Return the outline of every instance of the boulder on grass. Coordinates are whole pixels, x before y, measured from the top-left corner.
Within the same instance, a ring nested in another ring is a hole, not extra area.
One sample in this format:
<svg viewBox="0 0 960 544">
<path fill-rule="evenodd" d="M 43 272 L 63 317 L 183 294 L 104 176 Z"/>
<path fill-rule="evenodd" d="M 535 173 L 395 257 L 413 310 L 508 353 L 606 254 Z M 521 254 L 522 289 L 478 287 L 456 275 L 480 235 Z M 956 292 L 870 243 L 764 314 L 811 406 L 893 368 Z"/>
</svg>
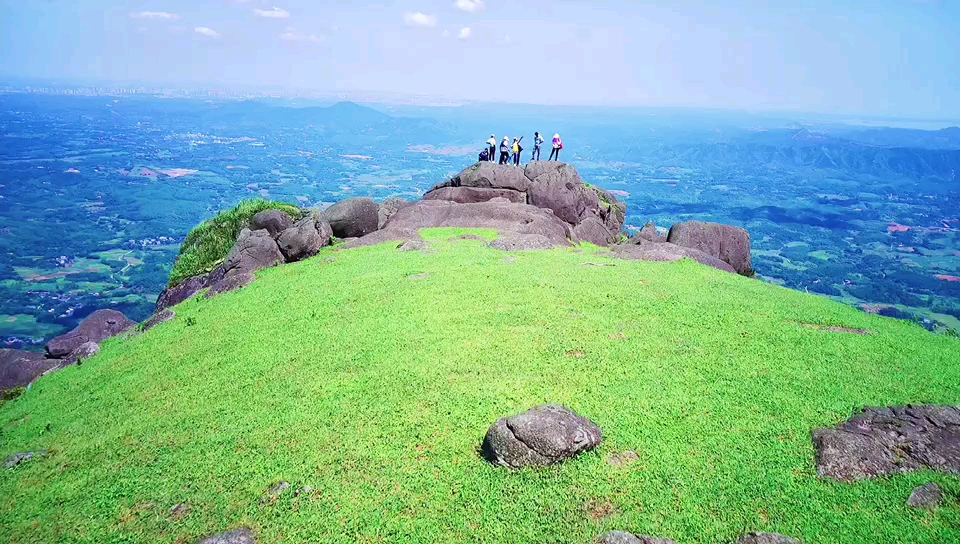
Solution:
<svg viewBox="0 0 960 544">
<path fill-rule="evenodd" d="M 141 324 L 141 330 L 145 332 L 159 325 L 175 318 L 175 312 L 168 308 L 164 308 L 155 312 L 153 315 Z"/>
<path fill-rule="evenodd" d="M 398 198 L 388 198 L 379 205 L 378 212 L 378 230 L 383 228 L 388 220 L 401 208 L 410 204 L 410 203 L 405 200 Z"/>
<path fill-rule="evenodd" d="M 166 288 L 160 295 L 156 304 L 156 310 L 160 311 L 178 304 L 193 297 L 202 290 L 210 286 L 209 276 L 205 274 L 201 276 L 196 276 L 188 278 L 175 286 Z"/>
<path fill-rule="evenodd" d="M 300 220 L 292 226 L 281 232 L 277 239 L 277 244 L 287 263 L 294 262 L 316 255 L 322 247 L 329 245 L 332 234 L 332 229 L 326 222 L 317 220 L 312 217 L 308 217 Z"/>
<path fill-rule="evenodd" d="M 748 533 L 737 540 L 737 544 L 803 544 L 800 540 L 775 533 Z"/>
<path fill-rule="evenodd" d="M 25 387 L 43 374 L 56 368 L 62 364 L 60 360 L 46 357 L 43 353 L 35 352 L 29 352 L 11 349 L 0 349 L 0 392 L 19 387 Z"/>
<path fill-rule="evenodd" d="M 632 243 L 641 244 L 644 242 L 662 243 L 667 242 L 667 237 L 659 233 L 654 222 L 650 220 L 637 234 L 631 241 Z"/>
<path fill-rule="evenodd" d="M 233 247 L 221 267 L 221 278 L 231 274 L 246 273 L 252 273 L 261 269 L 284 263 L 284 258 L 276 242 L 267 230 L 263 229 L 254 231 L 243 229 Z"/>
<path fill-rule="evenodd" d="M 402 243 L 412 241 L 422 241 L 422 238 L 418 231 L 414 229 L 400 228 L 387 225 L 387 227 L 359 238 L 352 239 L 343 244 L 343 249 L 351 249 L 376 245 L 387 242 L 395 242 Z"/>
<path fill-rule="evenodd" d="M 260 230 L 267 230 L 270 236 L 276 236 L 293 225 L 293 219 L 285 212 L 275 209 L 270 209 L 256 213 L 251 220 L 249 228 L 253 231 Z"/>
<path fill-rule="evenodd" d="M 252 531 L 247 528 L 240 528 L 238 529 L 206 537 L 195 544 L 256 544 L 256 539 Z"/>
<path fill-rule="evenodd" d="M 698 250 L 721 260 L 731 265 L 738 274 L 749 276 L 753 275 L 751 260 L 751 243 L 749 233 L 742 228 L 721 224 L 690 221 L 673 225 L 668 234 L 667 241 L 680 246 Z"/>
<path fill-rule="evenodd" d="M 535 465 L 543 466 L 556 464 L 593 448 L 600 444 L 602 435 L 599 427 L 588 419 L 578 415 L 568 408 L 556 405 L 541 405 L 533 408 L 521 414 L 500 419 L 488 430 L 482 445 L 483 456 L 492 463 L 513 468 Z"/>
<path fill-rule="evenodd" d="M 591 243 L 595 245 L 605 247 L 614 242 L 615 240 L 614 236 L 599 217 L 591 216 L 585 219 L 573 228 L 573 234 L 579 240 Z"/>
<path fill-rule="evenodd" d="M 912 405 L 887 408 L 868 408 L 834 428 L 822 428 L 813 431 L 812 438 L 816 453 L 816 467 L 819 476 L 849 481 L 926 469 L 960 474 L 960 406 Z"/>
<path fill-rule="evenodd" d="M 674 540 L 645 536 L 639 536 L 623 531 L 611 531 L 598 540 L 598 544 L 675 544 Z"/>
<path fill-rule="evenodd" d="M 605 190 L 595 186 L 588 186 L 589 189 L 597 193 L 599 200 L 599 206 L 598 210 L 600 218 L 607 229 L 615 239 L 622 233 L 623 227 L 626 217 L 626 204 L 620 201 L 611 193 Z"/>
<path fill-rule="evenodd" d="M 924 509 L 932 509 L 940 505 L 943 500 L 943 494 L 941 488 L 935 483 L 931 482 L 914 489 L 907 501 L 907 505 L 913 508 Z"/>
<path fill-rule="evenodd" d="M 46 345 L 47 353 L 54 358 L 63 358 L 68 356 L 83 344 L 88 342 L 101 343 L 105 340 L 130 329 L 136 326 L 135 322 L 127 318 L 120 312 L 115 310 L 103 309 L 94 312 L 80 323 L 74 330 L 53 339 Z"/>
<path fill-rule="evenodd" d="M 667 262 L 673 262 L 687 258 L 726 272 L 735 273 L 734 268 L 724 261 L 695 249 L 687 248 L 668 243 L 655 243 L 643 241 L 639 244 L 622 244 L 615 247 L 612 251 L 615 256 L 622 259 L 648 261 Z"/>
<path fill-rule="evenodd" d="M 569 245 L 568 240 L 571 236 L 571 227 L 554 216 L 550 211 L 524 204 L 491 201 L 471 204 L 458 204 L 453 202 L 438 200 L 429 200 L 414 203 L 400 210 L 388 221 L 386 228 L 401 228 L 414 230 L 439 227 L 488 228 L 497 230 L 503 233 L 536 234 L 546 236 L 554 245 Z"/>
<path fill-rule="evenodd" d="M 555 247 L 554 242 L 549 238 L 543 235 L 537 234 L 528 234 L 508 233 L 486 244 L 492 248 L 504 251 L 518 251 L 541 250 L 551 249 Z"/>
<path fill-rule="evenodd" d="M 235 271 L 225 276 L 211 286 L 206 295 L 207 298 L 212 298 L 218 295 L 245 287 L 254 281 L 256 277 L 252 272 L 240 271 Z"/>
<path fill-rule="evenodd" d="M 348 238 L 361 237 L 377 230 L 379 223 L 379 209 L 377 204 L 369 198 L 351 198 L 337 203 L 324 211 L 324 216 L 328 222 L 335 236 L 342 239 Z"/>
</svg>

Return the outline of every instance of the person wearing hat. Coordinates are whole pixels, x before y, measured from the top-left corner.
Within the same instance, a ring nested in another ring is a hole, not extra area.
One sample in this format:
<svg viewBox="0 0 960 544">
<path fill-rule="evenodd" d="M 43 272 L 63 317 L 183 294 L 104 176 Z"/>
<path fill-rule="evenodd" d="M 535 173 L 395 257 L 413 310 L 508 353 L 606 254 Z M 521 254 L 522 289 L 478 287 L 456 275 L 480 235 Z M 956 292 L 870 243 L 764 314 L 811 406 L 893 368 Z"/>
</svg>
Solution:
<svg viewBox="0 0 960 544">
<path fill-rule="evenodd" d="M 500 155 L 498 164 L 503 165 L 508 164 L 510 153 L 509 136 L 504 136 L 501 142 L 500 147 Z"/>
<path fill-rule="evenodd" d="M 554 156 L 558 162 L 559 160 L 559 151 L 563 149 L 563 144 L 559 134 L 558 133 L 553 136 L 552 142 L 552 149 L 551 154 L 548 160 L 554 160 Z"/>
<path fill-rule="evenodd" d="M 488 161 L 495 161 L 497 140 L 494 134 L 491 134 L 490 139 L 486 142 L 488 146 Z"/>
<path fill-rule="evenodd" d="M 512 149 L 512 157 L 514 166 L 519 166 L 521 157 L 522 147 L 520 144 L 522 137 L 520 138 L 514 138 Z"/>
</svg>

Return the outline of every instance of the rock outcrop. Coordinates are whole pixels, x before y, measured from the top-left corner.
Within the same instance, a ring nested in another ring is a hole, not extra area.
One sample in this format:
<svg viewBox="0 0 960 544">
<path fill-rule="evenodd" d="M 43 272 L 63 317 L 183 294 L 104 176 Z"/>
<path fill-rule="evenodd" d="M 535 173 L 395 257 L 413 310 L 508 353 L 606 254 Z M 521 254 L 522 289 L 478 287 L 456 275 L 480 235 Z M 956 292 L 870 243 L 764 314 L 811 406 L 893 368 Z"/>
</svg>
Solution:
<svg viewBox="0 0 960 544">
<path fill-rule="evenodd" d="M 685 258 L 692 259 L 700 263 L 731 273 L 736 273 L 735 269 L 726 262 L 698 250 L 679 246 L 671 243 L 665 243 L 647 242 L 641 238 L 640 243 L 627 243 L 616 246 L 612 251 L 615 256 L 623 259 L 648 261 L 669 262 L 678 261 Z"/>
<path fill-rule="evenodd" d="M 41 353 L 9 349 L 0 349 L 0 392 L 19 387 L 25 387 L 45 373 L 56 368 L 62 364 L 61 360 L 48 357 Z"/>
<path fill-rule="evenodd" d="M 351 198 L 339 202 L 324 211 L 324 216 L 332 229 L 333 234 L 341 239 L 361 237 L 377 230 L 379 223 L 379 209 L 377 204 L 369 198 Z"/>
<path fill-rule="evenodd" d="M 930 482 L 914 489 L 908 499 L 906 504 L 912 508 L 925 509 L 931 509 L 935 508 L 941 504 L 943 500 L 943 494 L 941 488 L 935 483 Z"/>
<path fill-rule="evenodd" d="M 378 206 L 378 230 L 383 229 L 387 221 L 401 208 L 410 204 L 407 201 L 399 198 L 388 198 Z"/>
<path fill-rule="evenodd" d="M 312 217 L 307 217 L 281 232 L 277 238 L 277 244 L 287 262 L 295 262 L 316 255 L 322 247 L 329 245 L 332 234 L 332 230 L 329 224 L 324 221 L 319 221 Z"/>
<path fill-rule="evenodd" d="M 249 227 L 251 231 L 262 230 L 267 230 L 270 235 L 275 237 L 280 233 L 293 225 L 293 219 L 285 212 L 275 209 L 260 211 L 252 217 Z"/>
<path fill-rule="evenodd" d="M 749 233 L 742 228 L 714 223 L 707 223 L 695 221 L 691 221 L 676 224 L 672 226 L 667 237 L 667 242 L 688 248 L 695 249 L 725 262 L 734 268 L 738 274 L 749 276 L 753 275 L 751 260 L 751 243 Z"/>
<path fill-rule="evenodd" d="M 813 430 L 812 437 L 816 452 L 816 467 L 819 476 L 849 481 L 924 469 L 960 473 L 960 407 L 950 406 L 922 405 L 885 408 L 868 408 L 834 428 Z"/>
<path fill-rule="evenodd" d="M 801 540 L 775 533 L 748 533 L 737 540 L 737 544 L 802 544 Z"/>
<path fill-rule="evenodd" d="M 120 312 L 113 310 L 106 309 L 95 311 L 70 332 L 52 339 L 46 346 L 47 353 L 53 358 L 67 358 L 82 345 L 88 342 L 99 343 L 109 338 L 135 327 L 136 323 L 128 319 Z"/>
<path fill-rule="evenodd" d="M 639 536 L 623 531 L 611 531 L 598 540 L 598 544 L 675 544 L 675 541 L 668 539 L 645 536 Z"/>
<path fill-rule="evenodd" d="M 556 464 L 598 446 L 603 438 L 600 428 L 588 419 L 578 415 L 568 408 L 556 405 L 543 405 L 514 416 L 499 419 L 487 432 L 481 448 L 484 458 L 492 463 L 513 468 L 535 465 L 544 466 Z"/>
<path fill-rule="evenodd" d="M 491 188 L 463 187 L 439 187 L 428 192 L 421 198 L 424 200 L 444 200 L 463 204 L 485 202 L 500 197 L 504 198 L 515 203 L 526 203 L 526 193 L 522 193 L 511 189 Z"/>
<path fill-rule="evenodd" d="M 241 528 L 210 536 L 199 541 L 195 544 L 256 544 L 256 539 L 252 531 L 247 528 Z"/>
</svg>

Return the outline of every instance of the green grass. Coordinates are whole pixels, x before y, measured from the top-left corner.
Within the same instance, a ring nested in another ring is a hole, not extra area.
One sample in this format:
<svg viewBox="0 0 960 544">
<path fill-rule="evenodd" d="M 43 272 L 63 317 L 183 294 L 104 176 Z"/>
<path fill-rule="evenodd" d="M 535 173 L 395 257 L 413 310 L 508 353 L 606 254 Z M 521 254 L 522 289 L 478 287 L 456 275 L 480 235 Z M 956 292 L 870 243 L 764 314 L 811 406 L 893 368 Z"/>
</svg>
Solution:
<svg viewBox="0 0 960 544">
<path fill-rule="evenodd" d="M 198 226 L 190 232 L 181 247 L 180 254 L 174 264 L 170 278 L 170 286 L 175 286 L 190 277 L 206 273 L 212 270 L 225 259 L 242 229 L 248 225 L 250 220 L 256 213 L 269 209 L 280 209 L 296 219 L 302 215 L 301 209 L 293 205 L 256 199 L 242 201 L 235 209 L 224 212 Z"/>
<path fill-rule="evenodd" d="M 247 524 L 264 544 L 299 542 L 387 542 L 586 543 L 612 528 L 673 538 L 680 543 L 728 543 L 745 531 L 776 531 L 814 543 L 960 542 L 960 478 L 927 472 L 850 484 L 822 481 L 815 477 L 811 428 L 836 424 L 864 405 L 960 402 L 960 340 L 928 333 L 916 325 L 865 314 L 836 302 L 714 270 L 694 263 L 642 263 L 609 259 L 601 250 L 577 248 L 506 254 L 473 240 L 448 240 L 463 230 L 425 232 L 435 253 L 397 252 L 395 243 L 353 250 L 326 249 L 316 258 L 263 271 L 250 287 L 212 299 L 196 298 L 177 307 L 177 318 L 137 337 L 107 341 L 98 356 L 42 379 L 18 399 L 0 407 L 0 458 L 22 451 L 48 449 L 50 454 L 0 475 L 0 542 L 191 542 L 203 535 Z M 605 436 L 601 447 L 555 468 L 513 471 L 488 465 L 476 455 L 485 430 L 496 419 L 548 401 L 567 405 L 599 424 Z M 928 481 L 940 483 L 948 503 L 934 512 L 913 511 L 904 504 L 912 488 Z M 629 450 L 639 454 L 638 462 L 620 469 L 607 463 L 606 456 Z M 875 331 L 867 336 L 826 332 L 802 324 L 834 325 Z M 261 502 L 268 487 L 287 480 L 293 488 L 273 503 Z M 173 517 L 170 508 L 185 503 L 189 513 Z M 314 490 L 297 498 L 292 491 L 304 485 Z"/>
</svg>

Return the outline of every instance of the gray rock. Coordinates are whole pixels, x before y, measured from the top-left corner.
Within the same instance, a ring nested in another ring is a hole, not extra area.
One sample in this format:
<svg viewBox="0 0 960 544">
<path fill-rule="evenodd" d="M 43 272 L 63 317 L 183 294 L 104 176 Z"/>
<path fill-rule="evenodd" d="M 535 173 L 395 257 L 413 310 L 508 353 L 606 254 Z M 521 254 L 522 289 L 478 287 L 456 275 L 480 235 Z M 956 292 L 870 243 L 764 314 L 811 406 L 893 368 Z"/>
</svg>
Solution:
<svg viewBox="0 0 960 544">
<path fill-rule="evenodd" d="M 592 186 L 587 187 L 598 195 L 599 202 L 599 215 L 605 226 L 614 238 L 617 238 L 622 232 L 626 216 L 626 204 L 620 201 L 611 193 L 598 187 Z"/>
<path fill-rule="evenodd" d="M 914 508 L 927 509 L 931 509 L 941 505 L 943 498 L 943 493 L 939 486 L 932 482 L 918 487 L 913 490 L 907 502 L 907 505 Z"/>
<path fill-rule="evenodd" d="M 388 242 L 397 242 L 422 241 L 422 238 L 417 230 L 399 227 L 395 227 L 388 223 L 387 227 L 381 230 L 371 233 L 360 238 L 353 239 L 348 241 L 343 244 L 343 249 L 351 249 L 376 245 Z"/>
<path fill-rule="evenodd" d="M 674 540 L 643 536 L 637 536 L 627 532 L 619 531 L 611 531 L 599 539 L 598 544 L 675 544 Z"/>
<path fill-rule="evenodd" d="M 487 245 L 492 248 L 504 251 L 517 251 L 540 250 L 551 249 L 556 246 L 548 237 L 538 234 L 519 234 L 511 233 L 491 241 Z"/>
<path fill-rule="evenodd" d="M 256 539 L 252 531 L 247 528 L 240 528 L 235 530 L 214 535 L 204 538 L 195 544 L 256 544 Z"/>
<path fill-rule="evenodd" d="M 601 431 L 594 423 L 565 407 L 554 405 L 542 405 L 531 409 L 524 413 L 498 420 L 488 431 L 482 445 L 483 456 L 492 463 L 513 468 L 535 465 L 545 466 L 559 463 L 599 445 L 602 439 Z"/>
<path fill-rule="evenodd" d="M 210 286 L 209 275 L 201 275 L 188 278 L 176 286 L 166 288 L 159 297 L 156 304 L 156 310 L 160 311 L 178 304 L 193 297 L 204 289 Z"/>
<path fill-rule="evenodd" d="M 44 353 L 23 351 L 10 349 L 0 349 L 0 392 L 19 387 L 25 387 L 44 374 L 59 367 L 63 363 L 60 360 L 46 357 Z"/>
<path fill-rule="evenodd" d="M 379 220 L 379 209 L 377 204 L 369 198 L 351 198 L 337 203 L 325 210 L 324 215 L 332 229 L 334 235 L 342 239 L 346 238 L 361 237 L 378 230 Z"/>
<path fill-rule="evenodd" d="M 263 504 L 276 502 L 279 497 L 290 488 L 290 483 L 283 481 L 271 486 L 264 495 L 261 501 Z"/>
<path fill-rule="evenodd" d="M 167 307 L 154 313 L 151 317 L 141 324 L 142 331 L 147 331 L 159 325 L 175 318 L 175 312 Z"/>
<path fill-rule="evenodd" d="M 400 209 L 410 204 L 410 203 L 405 200 L 398 198 L 388 198 L 379 205 L 378 212 L 378 230 L 383 229 L 387 221 Z"/>
<path fill-rule="evenodd" d="M 66 334 L 53 339 L 46 345 L 47 353 L 53 358 L 63 358 L 68 356 L 83 344 L 88 342 L 101 343 L 105 340 L 135 327 L 136 323 L 128 319 L 119 311 L 105 309 L 95 311 L 85 319 L 74 329 Z"/>
<path fill-rule="evenodd" d="M 801 540 L 774 533 L 748 533 L 737 540 L 737 544 L 802 544 Z"/>
<path fill-rule="evenodd" d="M 526 203 L 526 194 L 510 189 L 467 187 L 441 187 L 430 191 L 423 196 L 423 200 L 443 200 L 461 203 L 472 203 L 485 202 L 497 198 L 503 198 L 510 202 L 519 203 Z"/>
<path fill-rule="evenodd" d="M 570 245 L 568 240 L 572 235 L 570 226 L 557 218 L 548 210 L 544 210 L 531 205 L 500 202 L 488 202 L 469 204 L 459 204 L 447 201 L 429 200 L 414 203 L 402 209 L 388 221 L 386 228 L 402 228 L 416 230 L 424 228 L 445 227 L 488 228 L 497 230 L 503 233 L 538 234 L 548 237 L 555 245 Z"/>
<path fill-rule="evenodd" d="M 721 260 L 731 265 L 738 274 L 749 276 L 753 275 L 751 259 L 751 243 L 749 233 L 742 228 L 714 223 L 706 223 L 695 221 L 674 224 L 667 235 L 667 241 L 680 246 L 698 250 Z"/>
<path fill-rule="evenodd" d="M 688 258 L 709 266 L 731 273 L 737 272 L 729 264 L 717 258 L 694 249 L 682 247 L 669 243 L 653 243 L 644 241 L 640 244 L 624 244 L 614 247 L 612 251 L 613 255 L 619 258 L 631 260 L 670 262 Z"/>
<path fill-rule="evenodd" d="M 211 286 L 205 298 L 212 298 L 220 294 L 236 290 L 245 287 L 254 281 L 256 277 L 253 273 L 247 272 L 234 272 L 225 276 L 219 281 Z"/>
<path fill-rule="evenodd" d="M 253 231 L 243 228 L 235 244 L 220 268 L 222 277 L 233 274 L 252 273 L 261 269 L 274 266 L 286 262 L 276 242 L 266 229 Z M 211 284 L 218 283 L 211 280 Z"/>
<path fill-rule="evenodd" d="M 614 242 L 614 236 L 607 228 L 599 217 L 591 216 L 582 221 L 573 228 L 573 233 L 576 239 L 594 244 L 595 245 L 605 247 Z"/>
<path fill-rule="evenodd" d="M 36 457 L 47 455 L 47 450 L 39 450 L 41 451 L 25 452 L 16 454 L 7 458 L 5 461 L 4 465 L 7 470 L 31 461 Z"/>
<path fill-rule="evenodd" d="M 414 251 L 422 251 L 428 249 L 426 242 L 419 240 L 411 240 L 402 244 L 397 250 L 403 252 Z"/>
<path fill-rule="evenodd" d="M 100 348 L 98 344 L 94 342 L 87 342 L 82 344 L 74 351 L 68 357 L 75 360 L 84 360 L 99 354 Z"/>
<path fill-rule="evenodd" d="M 816 453 L 816 468 L 819 476 L 849 481 L 924 469 L 960 473 L 960 407 L 938 405 L 908 406 L 886 408 L 868 408 L 834 428 L 813 430 L 812 438 Z"/>
<path fill-rule="evenodd" d="M 522 169 L 506 165 L 500 165 L 490 162 L 482 162 L 469 167 L 446 183 L 437 187 L 466 187 L 508 189 L 523 193 L 527 191 L 530 181 Z"/>
<path fill-rule="evenodd" d="M 329 245 L 332 235 L 332 230 L 328 223 L 322 221 L 318 221 L 311 217 L 308 217 L 300 220 L 292 226 L 284 230 L 277 238 L 277 244 L 287 263 L 294 262 L 316 255 L 322 247 Z"/>
<path fill-rule="evenodd" d="M 654 222 L 650 221 L 643 227 L 632 241 L 634 243 L 641 243 L 645 241 L 656 243 L 662 243 L 667 242 L 667 237 L 660 234 L 658 231 Z"/>
<path fill-rule="evenodd" d="M 583 219 L 591 215 L 599 218 L 599 198 L 597 193 L 586 188 L 574 167 L 561 163 L 548 163 L 554 167 L 537 176 L 532 182 L 527 192 L 528 201 L 531 205 L 552 210 L 558 218 L 572 225 L 577 225 Z"/>
<path fill-rule="evenodd" d="M 282 211 L 274 209 L 260 211 L 251 218 L 249 229 L 253 231 L 260 230 L 267 230 L 270 235 L 274 237 L 283 231 L 289 228 L 293 225 L 293 219 L 286 213 Z"/>
</svg>

